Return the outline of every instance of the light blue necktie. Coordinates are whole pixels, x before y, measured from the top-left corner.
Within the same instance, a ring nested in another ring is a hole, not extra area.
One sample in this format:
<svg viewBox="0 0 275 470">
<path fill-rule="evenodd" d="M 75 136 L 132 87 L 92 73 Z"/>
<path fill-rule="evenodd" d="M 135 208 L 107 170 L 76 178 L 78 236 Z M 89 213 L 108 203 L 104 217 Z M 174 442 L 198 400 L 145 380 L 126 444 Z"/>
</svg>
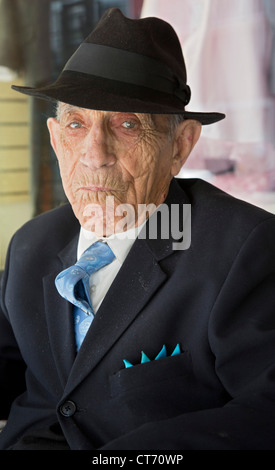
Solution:
<svg viewBox="0 0 275 470">
<path fill-rule="evenodd" d="M 90 275 L 105 266 L 109 264 L 114 260 L 115 256 L 108 244 L 98 241 L 92 245 L 85 251 L 76 264 L 64 270 L 56 277 L 55 282 L 59 294 L 74 305 L 74 316 L 75 332 L 77 349 L 78 351 L 94 317 L 94 313 L 90 297 L 89 288 L 89 281 Z"/>
</svg>

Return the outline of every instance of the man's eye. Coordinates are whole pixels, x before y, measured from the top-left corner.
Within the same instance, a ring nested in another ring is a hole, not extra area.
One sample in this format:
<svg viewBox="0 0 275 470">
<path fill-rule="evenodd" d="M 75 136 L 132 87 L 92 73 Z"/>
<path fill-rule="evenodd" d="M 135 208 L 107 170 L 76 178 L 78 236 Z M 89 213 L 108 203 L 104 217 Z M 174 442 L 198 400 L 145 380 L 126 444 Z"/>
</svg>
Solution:
<svg viewBox="0 0 275 470">
<path fill-rule="evenodd" d="M 123 127 L 127 129 L 131 129 L 135 128 L 136 124 L 135 122 L 129 121 L 124 121 L 122 124 Z"/>
<path fill-rule="evenodd" d="M 80 122 L 76 121 L 72 122 L 69 124 L 69 127 L 73 129 L 77 129 L 82 127 L 82 124 Z"/>
</svg>

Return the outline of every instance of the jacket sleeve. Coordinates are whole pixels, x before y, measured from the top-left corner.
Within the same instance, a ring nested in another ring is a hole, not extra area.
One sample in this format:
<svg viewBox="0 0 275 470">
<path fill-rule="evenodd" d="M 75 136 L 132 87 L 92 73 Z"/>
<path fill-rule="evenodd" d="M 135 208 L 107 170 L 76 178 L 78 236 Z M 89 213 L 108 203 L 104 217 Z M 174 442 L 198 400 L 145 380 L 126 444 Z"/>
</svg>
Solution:
<svg viewBox="0 0 275 470">
<path fill-rule="evenodd" d="M 208 336 L 209 344 L 215 357 L 215 366 L 216 374 L 231 398 L 225 406 L 218 408 L 201 410 L 180 415 L 170 419 L 148 423 L 105 445 L 102 450 L 124 449 L 209 450 L 275 450 L 275 225 L 274 218 L 270 218 L 253 229 L 237 255 L 212 309 L 208 325 Z"/>
<path fill-rule="evenodd" d="M 3 420 L 7 419 L 11 405 L 14 399 L 25 390 L 25 364 L 22 358 L 11 327 L 8 319 L 8 315 L 5 303 L 5 291 L 9 267 L 10 249 L 7 254 L 6 265 L 5 270 L 1 277 L 0 290 L 0 420 Z"/>
</svg>

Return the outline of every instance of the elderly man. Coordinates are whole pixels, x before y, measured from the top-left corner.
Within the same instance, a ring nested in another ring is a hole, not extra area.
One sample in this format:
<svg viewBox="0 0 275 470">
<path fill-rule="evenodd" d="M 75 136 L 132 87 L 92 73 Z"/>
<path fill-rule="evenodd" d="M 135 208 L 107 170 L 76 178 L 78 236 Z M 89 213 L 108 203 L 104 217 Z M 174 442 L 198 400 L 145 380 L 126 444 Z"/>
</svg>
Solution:
<svg viewBox="0 0 275 470">
<path fill-rule="evenodd" d="M 70 449 L 84 450 L 101 449 L 224 450 L 275 449 L 275 216 L 233 198 L 205 182 L 198 180 L 179 180 L 175 178 L 199 137 L 201 125 L 213 123 L 225 116 L 218 113 L 194 113 L 184 110 L 190 96 L 179 40 L 170 25 L 156 18 L 133 20 L 124 17 L 117 8 L 107 11 L 94 30 L 71 58 L 55 83 L 40 89 L 14 87 L 20 92 L 58 102 L 57 116 L 48 120 L 51 142 L 58 159 L 64 188 L 70 203 L 31 220 L 17 232 L 10 243 L 2 286 L 0 333 L 2 418 L 9 418 L 0 436 L 0 448 L 17 450 Z M 178 210 L 177 224 L 173 218 L 175 206 Z M 153 234 L 147 228 L 155 220 Z M 183 241 L 173 233 L 175 225 Z M 190 228 L 192 238 L 184 244 Z M 186 211 L 190 206 L 192 226 Z"/>
</svg>

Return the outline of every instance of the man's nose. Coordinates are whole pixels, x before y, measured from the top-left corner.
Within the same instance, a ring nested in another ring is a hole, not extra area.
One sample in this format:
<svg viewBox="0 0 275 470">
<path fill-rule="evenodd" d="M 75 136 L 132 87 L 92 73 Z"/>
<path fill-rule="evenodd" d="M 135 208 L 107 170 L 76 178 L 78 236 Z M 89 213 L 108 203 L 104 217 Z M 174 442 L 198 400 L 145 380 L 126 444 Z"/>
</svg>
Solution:
<svg viewBox="0 0 275 470">
<path fill-rule="evenodd" d="M 83 141 L 80 160 L 86 166 L 94 170 L 95 170 L 104 166 L 113 166 L 116 160 L 114 153 L 112 152 L 111 137 L 106 131 L 101 123 L 93 123 L 92 127 L 90 128 Z"/>
</svg>

